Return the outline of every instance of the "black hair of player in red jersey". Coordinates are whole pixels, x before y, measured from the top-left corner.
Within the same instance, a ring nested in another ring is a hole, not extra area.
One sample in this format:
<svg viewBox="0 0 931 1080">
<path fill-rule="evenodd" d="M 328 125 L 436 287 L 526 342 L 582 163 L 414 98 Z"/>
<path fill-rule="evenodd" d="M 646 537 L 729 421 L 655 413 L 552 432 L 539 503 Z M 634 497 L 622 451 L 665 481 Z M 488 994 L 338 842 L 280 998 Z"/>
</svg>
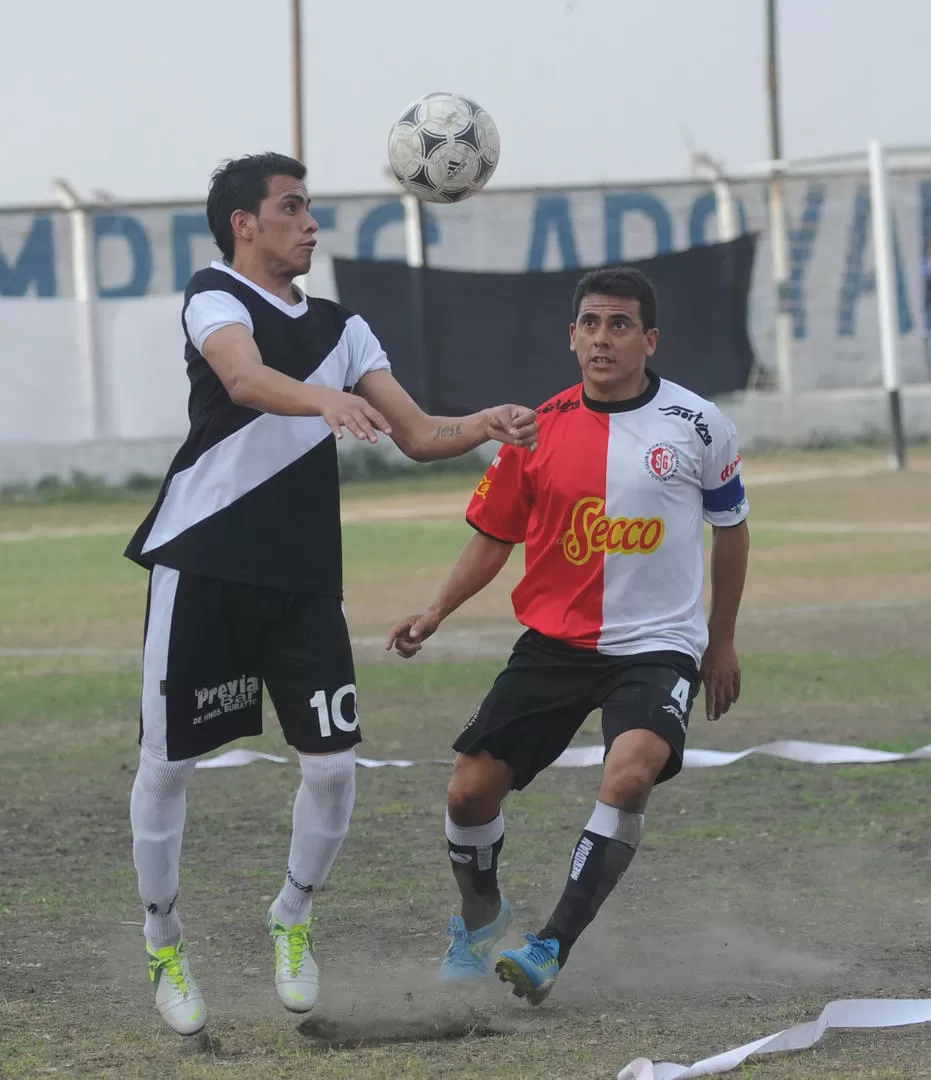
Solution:
<svg viewBox="0 0 931 1080">
<path fill-rule="evenodd" d="M 257 215 L 261 203 L 268 193 L 268 181 L 272 176 L 285 175 L 303 181 L 307 171 L 304 165 L 292 157 L 272 152 L 268 152 L 226 161 L 212 173 L 207 199 L 206 210 L 209 228 L 224 259 L 229 263 L 234 257 L 234 237 L 230 216 L 238 209 Z"/>
<path fill-rule="evenodd" d="M 577 320 L 582 301 L 588 295 L 602 295 L 639 301 L 643 330 L 648 331 L 656 327 L 657 319 L 657 303 L 655 291 L 651 280 L 639 270 L 629 267 L 609 267 L 588 272 L 581 279 L 576 288 L 573 299 L 573 321 Z"/>
</svg>

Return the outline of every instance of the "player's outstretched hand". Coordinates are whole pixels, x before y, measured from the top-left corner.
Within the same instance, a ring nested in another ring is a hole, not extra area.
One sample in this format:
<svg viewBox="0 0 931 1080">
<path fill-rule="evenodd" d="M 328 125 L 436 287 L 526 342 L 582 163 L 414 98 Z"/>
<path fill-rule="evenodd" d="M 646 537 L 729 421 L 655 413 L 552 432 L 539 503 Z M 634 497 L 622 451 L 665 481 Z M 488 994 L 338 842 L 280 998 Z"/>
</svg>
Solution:
<svg viewBox="0 0 931 1080">
<path fill-rule="evenodd" d="M 702 659 L 701 674 L 705 689 L 705 706 L 707 720 L 717 721 L 739 698 L 741 682 L 740 662 L 735 647 L 731 641 L 718 644 L 710 643 Z"/>
<path fill-rule="evenodd" d="M 393 647 L 401 658 L 412 658 L 421 650 L 424 640 L 432 635 L 440 624 L 440 617 L 434 613 L 430 611 L 408 616 L 393 627 L 389 634 L 386 644 L 386 651 L 390 651 Z"/>
<path fill-rule="evenodd" d="M 390 436 L 391 428 L 384 416 L 361 397 L 335 389 L 315 386 L 313 390 L 314 406 L 330 427 L 337 439 L 341 439 L 343 435 L 342 429 L 346 428 L 360 439 L 373 443 L 377 442 L 377 430 Z"/>
<path fill-rule="evenodd" d="M 485 411 L 486 431 L 489 439 L 535 450 L 537 446 L 538 432 L 536 412 L 526 406 L 503 405 Z"/>
</svg>

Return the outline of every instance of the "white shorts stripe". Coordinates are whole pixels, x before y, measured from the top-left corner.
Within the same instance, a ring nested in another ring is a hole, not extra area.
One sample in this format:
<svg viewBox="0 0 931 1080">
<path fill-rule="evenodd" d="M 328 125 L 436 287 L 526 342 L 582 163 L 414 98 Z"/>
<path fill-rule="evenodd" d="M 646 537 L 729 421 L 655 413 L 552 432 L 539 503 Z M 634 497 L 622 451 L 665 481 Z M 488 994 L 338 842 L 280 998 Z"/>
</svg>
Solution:
<svg viewBox="0 0 931 1080">
<path fill-rule="evenodd" d="M 167 698 L 162 692 L 162 682 L 166 680 L 170 636 L 176 592 L 180 575 L 179 571 L 156 564 L 152 570 L 148 617 L 143 656 L 142 717 L 142 747 L 157 757 L 167 760 Z"/>
</svg>

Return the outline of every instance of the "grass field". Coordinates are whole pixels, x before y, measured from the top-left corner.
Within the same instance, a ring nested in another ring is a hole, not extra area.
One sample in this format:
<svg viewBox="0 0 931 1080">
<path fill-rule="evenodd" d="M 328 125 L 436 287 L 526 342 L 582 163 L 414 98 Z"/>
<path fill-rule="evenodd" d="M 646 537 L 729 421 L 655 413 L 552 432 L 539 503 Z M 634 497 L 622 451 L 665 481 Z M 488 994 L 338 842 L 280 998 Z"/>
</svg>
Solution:
<svg viewBox="0 0 931 1080">
<path fill-rule="evenodd" d="M 689 1062 L 814 1016 L 828 999 L 851 996 L 915 997 L 931 993 L 931 855 L 928 763 L 862 767 L 815 767 L 754 758 L 718 770 L 688 770 L 652 798 L 644 843 L 631 871 L 580 944 L 545 1007 L 529 1010 L 494 981 L 468 991 L 439 989 L 434 978 L 455 896 L 441 829 L 448 767 L 360 770 L 358 805 L 346 845 L 316 912 L 324 990 L 317 1012 L 302 1023 L 278 1007 L 262 920 L 284 870 L 296 768 L 269 764 L 197 773 L 190 792 L 181 904 L 196 973 L 213 1015 L 208 1034 L 184 1042 L 161 1026 L 152 1007 L 143 960 L 128 821 L 128 796 L 133 776 L 144 575 L 119 555 L 147 503 L 0 506 L 0 1076 L 110 1078 L 459 1078 L 606 1080 L 634 1056 Z M 737 708 L 716 726 L 694 716 L 689 745 L 733 749 L 789 736 L 907 750 L 931 742 L 931 454 L 925 449 L 905 476 L 885 471 L 881 455 L 862 451 L 752 458 L 746 463 L 754 547 L 739 639 L 744 661 L 744 694 Z M 469 478 L 431 479 L 348 490 L 345 501 L 347 612 L 355 641 L 366 756 L 449 760 L 451 742 L 502 663 L 517 632 L 507 595 L 519 572 L 519 557 L 409 665 L 384 654 L 380 644 L 391 621 L 428 601 L 469 532 L 460 520 Z M 501 880 L 517 911 L 513 937 L 539 926 L 561 890 L 569 853 L 595 799 L 597 769 L 552 770 L 510 802 Z M 737 1075 L 768 1080 L 853 1080 L 931 1077 L 931 1037 L 922 1027 L 887 1032 L 832 1033 L 812 1052 L 759 1061 Z M 255 748 L 287 752 L 271 715 Z M 593 715 L 578 740 L 596 742 L 600 731 Z"/>
</svg>

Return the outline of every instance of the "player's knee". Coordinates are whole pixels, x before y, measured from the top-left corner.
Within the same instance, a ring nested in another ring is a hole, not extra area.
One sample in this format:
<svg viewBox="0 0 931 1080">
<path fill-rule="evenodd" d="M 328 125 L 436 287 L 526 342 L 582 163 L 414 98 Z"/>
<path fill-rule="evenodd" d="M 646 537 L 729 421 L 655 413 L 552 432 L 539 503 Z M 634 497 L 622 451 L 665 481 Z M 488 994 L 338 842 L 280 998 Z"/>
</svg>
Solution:
<svg viewBox="0 0 931 1080">
<path fill-rule="evenodd" d="M 332 828 L 345 830 L 354 805 L 356 785 L 356 765 L 354 747 L 343 751 L 329 754 L 299 754 L 302 784 L 307 790 L 316 816 L 327 823 Z"/>
<path fill-rule="evenodd" d="M 606 761 L 599 797 L 611 805 L 621 807 L 628 805 L 641 806 L 646 802 L 662 767 L 655 762 L 645 759 Z"/>
<path fill-rule="evenodd" d="M 463 755 L 458 760 L 448 787 L 448 811 L 452 821 L 464 826 L 484 824 L 498 813 L 503 796 L 507 789 L 502 787 L 507 780 L 505 763 L 486 757 L 470 757 Z"/>
<path fill-rule="evenodd" d="M 335 786 L 344 785 L 354 781 L 356 764 L 354 747 L 333 753 L 319 754 L 298 753 L 298 757 L 302 775 L 316 784 L 324 781 Z"/>
<path fill-rule="evenodd" d="M 196 759 L 170 761 L 159 757 L 143 746 L 140 751 L 139 765 L 134 785 L 136 790 L 158 800 L 178 796 L 185 792 L 196 765 Z"/>
</svg>

